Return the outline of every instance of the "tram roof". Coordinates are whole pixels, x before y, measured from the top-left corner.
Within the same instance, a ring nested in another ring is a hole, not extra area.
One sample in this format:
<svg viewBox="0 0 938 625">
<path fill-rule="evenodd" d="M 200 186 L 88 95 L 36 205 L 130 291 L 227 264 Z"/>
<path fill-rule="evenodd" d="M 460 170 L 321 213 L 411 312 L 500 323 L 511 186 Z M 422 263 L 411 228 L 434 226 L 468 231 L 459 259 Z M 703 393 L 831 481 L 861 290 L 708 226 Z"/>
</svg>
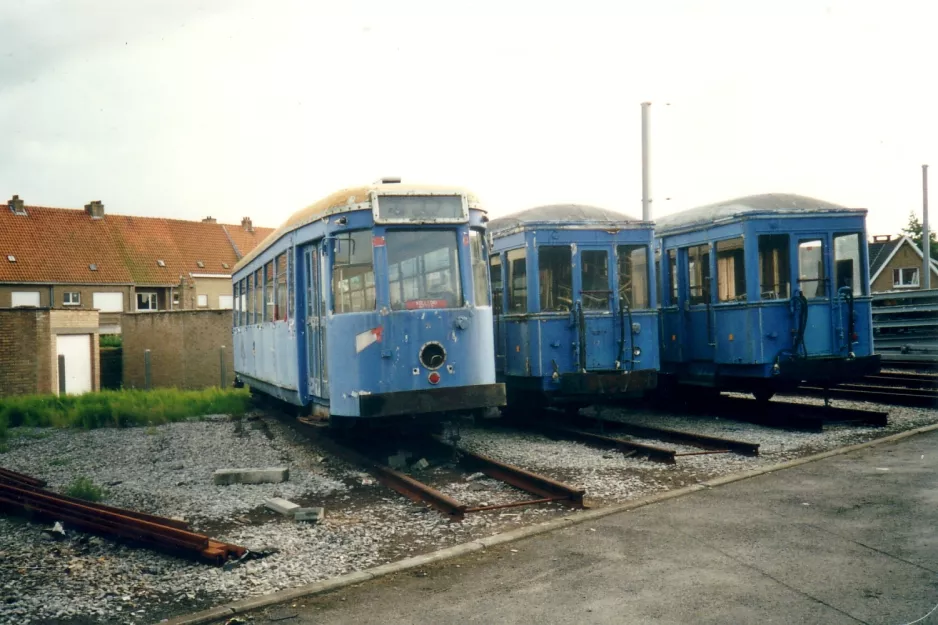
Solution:
<svg viewBox="0 0 938 625">
<path fill-rule="evenodd" d="M 450 193 L 454 195 L 465 195 L 470 209 L 480 209 L 481 205 L 477 195 L 463 188 L 437 185 L 390 183 L 376 183 L 368 185 L 341 189 L 307 207 L 297 211 L 250 252 L 239 261 L 233 271 L 237 272 L 253 260 L 271 245 L 286 234 L 306 225 L 335 214 L 370 208 L 372 191 L 380 196 L 384 193 L 396 195 L 418 195 L 430 193 Z"/>
<path fill-rule="evenodd" d="M 865 215 L 868 210 L 859 208 L 850 208 L 822 200 L 794 194 L 770 193 L 742 197 L 690 209 L 662 217 L 656 219 L 656 234 L 661 235 L 673 234 L 679 231 L 696 230 L 705 228 L 717 223 L 748 217 L 781 215 L 790 216 L 805 216 L 839 214 L 856 214 Z"/>
<path fill-rule="evenodd" d="M 615 226 L 627 226 L 646 225 L 651 226 L 653 222 L 646 222 L 628 215 L 604 208 L 586 205 L 572 204 L 555 204 L 535 207 L 523 210 L 491 220 L 488 225 L 488 230 L 492 234 L 512 229 L 522 229 L 529 226 L 579 227 L 596 226 L 604 227 Z"/>
</svg>

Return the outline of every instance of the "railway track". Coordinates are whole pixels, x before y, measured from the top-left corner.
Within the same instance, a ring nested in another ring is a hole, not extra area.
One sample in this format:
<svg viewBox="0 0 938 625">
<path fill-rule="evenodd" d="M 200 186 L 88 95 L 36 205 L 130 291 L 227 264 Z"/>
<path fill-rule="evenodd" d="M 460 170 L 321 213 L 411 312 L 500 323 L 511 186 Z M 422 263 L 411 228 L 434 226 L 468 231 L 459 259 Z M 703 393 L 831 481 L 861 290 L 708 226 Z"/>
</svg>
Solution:
<svg viewBox="0 0 938 625">
<path fill-rule="evenodd" d="M 829 389 L 813 386 L 800 386 L 798 392 L 813 396 L 875 402 L 891 405 L 918 407 L 938 407 L 938 376 L 931 374 L 921 374 L 898 372 L 881 372 L 874 375 L 867 376 L 856 382 L 840 384 Z"/>
<path fill-rule="evenodd" d="M 419 450 L 423 456 L 452 458 L 460 468 L 468 474 L 478 472 L 535 496 L 535 498 L 494 505 L 470 506 L 407 474 L 374 459 L 370 453 L 356 448 L 354 442 L 337 440 L 328 434 L 324 426 L 317 422 L 299 419 L 300 426 L 321 448 L 372 474 L 378 482 L 415 502 L 426 504 L 456 522 L 463 520 L 467 514 L 510 508 L 558 502 L 576 508 L 583 508 L 585 491 L 558 481 L 494 459 L 450 445 L 439 437 L 425 435 L 412 438 L 402 442 Z"/>
<path fill-rule="evenodd" d="M 189 556 L 221 566 L 231 559 L 238 559 L 247 555 L 247 548 L 214 540 L 207 536 L 190 531 L 187 522 L 89 502 L 47 491 L 43 481 L 5 469 L 0 469 L 0 510 L 28 517 L 63 523 L 67 527 L 75 528 L 163 551 Z"/>
</svg>

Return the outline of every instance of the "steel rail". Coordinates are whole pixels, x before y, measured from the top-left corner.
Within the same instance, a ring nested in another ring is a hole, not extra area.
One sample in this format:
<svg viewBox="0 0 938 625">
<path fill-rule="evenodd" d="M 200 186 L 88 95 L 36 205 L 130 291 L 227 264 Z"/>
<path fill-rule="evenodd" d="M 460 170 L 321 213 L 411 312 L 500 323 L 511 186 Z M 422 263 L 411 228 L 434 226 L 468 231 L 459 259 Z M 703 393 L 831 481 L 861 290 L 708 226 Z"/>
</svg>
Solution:
<svg viewBox="0 0 938 625">
<path fill-rule="evenodd" d="M 676 450 L 671 449 L 595 433 L 572 428 L 542 424 L 526 425 L 525 427 L 540 430 L 546 435 L 556 434 L 565 438 L 572 438 L 594 446 L 605 448 L 613 447 L 618 451 L 628 454 L 640 453 L 646 455 L 649 460 L 671 464 L 675 463 Z"/>
<path fill-rule="evenodd" d="M 672 429 L 663 427 L 643 425 L 598 418 L 603 428 L 608 426 L 638 435 L 691 444 L 700 447 L 721 452 L 728 450 L 745 455 L 759 455 L 760 444 Z M 689 453 L 678 453 L 677 456 L 690 455 L 697 455 Z"/>
<path fill-rule="evenodd" d="M 803 386 L 799 387 L 799 393 L 812 396 L 839 399 L 866 401 L 891 405 L 915 407 L 938 407 L 938 393 L 911 389 L 901 389 L 894 387 L 884 387 L 855 384 L 842 385 L 829 389 L 824 389 L 819 387 Z"/>
</svg>

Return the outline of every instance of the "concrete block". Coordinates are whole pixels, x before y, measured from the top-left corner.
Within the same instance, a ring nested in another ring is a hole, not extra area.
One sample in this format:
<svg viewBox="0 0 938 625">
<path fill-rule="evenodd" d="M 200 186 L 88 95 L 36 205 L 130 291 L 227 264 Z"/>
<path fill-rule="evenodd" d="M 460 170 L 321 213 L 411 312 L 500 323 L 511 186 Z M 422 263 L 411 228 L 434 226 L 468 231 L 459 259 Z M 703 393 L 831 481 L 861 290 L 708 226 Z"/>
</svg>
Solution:
<svg viewBox="0 0 938 625">
<path fill-rule="evenodd" d="M 421 471 L 426 469 L 430 466 L 428 461 L 424 458 L 422 458 L 416 462 L 412 466 L 413 470 Z"/>
<path fill-rule="evenodd" d="M 227 485 L 239 483 L 247 484 L 279 483 L 289 480 L 289 471 L 287 467 L 275 467 L 271 468 L 257 468 L 223 469 L 216 470 L 213 474 L 213 482 L 217 485 Z"/>
<path fill-rule="evenodd" d="M 317 523 L 323 520 L 324 516 L 324 507 L 302 508 L 298 507 L 293 512 L 293 517 L 295 521 L 301 521 Z"/>
<path fill-rule="evenodd" d="M 281 498 L 272 498 L 265 501 L 265 507 L 287 517 L 292 517 L 296 510 L 301 508 L 299 505 Z"/>
</svg>

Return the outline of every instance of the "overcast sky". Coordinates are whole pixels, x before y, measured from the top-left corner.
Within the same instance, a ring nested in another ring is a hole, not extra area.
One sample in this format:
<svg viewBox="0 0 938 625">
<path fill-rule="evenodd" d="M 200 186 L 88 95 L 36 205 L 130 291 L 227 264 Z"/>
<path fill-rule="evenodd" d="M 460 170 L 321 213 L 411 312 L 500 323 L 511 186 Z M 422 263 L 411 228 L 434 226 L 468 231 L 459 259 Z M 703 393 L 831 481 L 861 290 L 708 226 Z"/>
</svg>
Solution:
<svg viewBox="0 0 938 625">
<path fill-rule="evenodd" d="M 653 204 L 656 215 L 755 192 L 792 192 L 870 210 L 869 234 L 898 232 L 911 210 L 921 211 L 921 164 L 931 162 L 938 171 L 938 49 L 933 42 L 938 6 L 935 2 L 867 2 L 856 0 L 569 2 L 376 0 L 372 2 L 140 0 L 69 2 L 0 0 L 0 195 L 18 194 L 29 204 L 79 208 L 92 199 L 101 199 L 109 212 L 197 219 L 209 214 L 231 223 L 249 214 L 257 225 L 276 226 L 292 212 L 335 190 L 392 174 L 410 181 L 459 184 L 475 189 L 495 215 L 546 203 L 574 201 L 641 214 L 640 102 L 652 100 Z"/>
</svg>

